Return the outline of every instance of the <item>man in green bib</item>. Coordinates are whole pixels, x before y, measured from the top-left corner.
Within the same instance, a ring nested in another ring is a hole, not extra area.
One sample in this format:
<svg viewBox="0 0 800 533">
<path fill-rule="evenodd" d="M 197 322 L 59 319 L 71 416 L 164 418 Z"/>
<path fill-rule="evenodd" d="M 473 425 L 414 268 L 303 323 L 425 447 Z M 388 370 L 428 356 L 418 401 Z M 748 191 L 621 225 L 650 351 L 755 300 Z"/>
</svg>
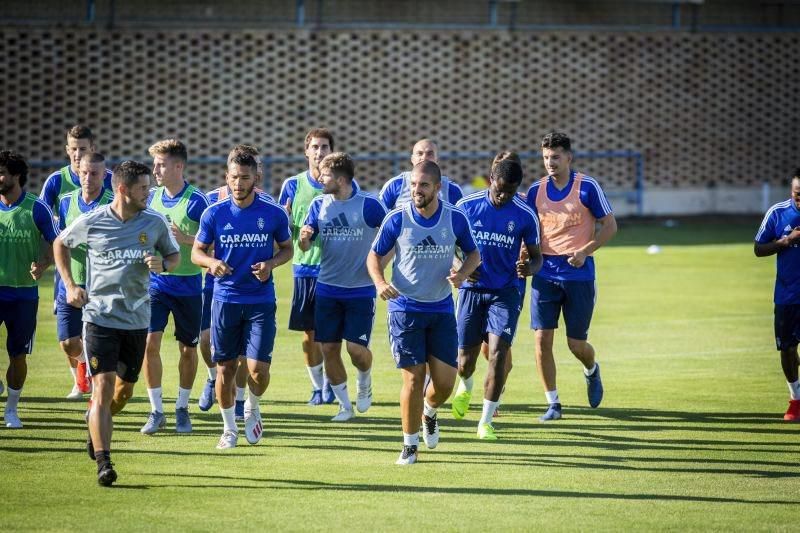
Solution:
<svg viewBox="0 0 800 533">
<path fill-rule="evenodd" d="M 198 189 L 186 181 L 183 175 L 188 156 L 185 144 L 173 138 L 157 142 L 148 149 L 153 159 L 153 174 L 158 185 L 151 193 L 148 199 L 148 207 L 165 216 L 169 223 L 173 236 L 180 246 L 181 261 L 177 269 L 167 274 L 151 274 L 150 285 L 150 317 L 143 368 L 151 410 L 146 423 L 141 429 L 142 434 L 152 434 L 166 426 L 162 396 L 162 378 L 163 370 L 160 352 L 162 338 L 170 314 L 172 314 L 179 351 L 179 384 L 175 409 L 175 430 L 179 433 L 191 433 L 192 427 L 188 410 L 189 398 L 196 374 L 198 361 L 197 350 L 201 326 L 202 304 L 202 269 L 191 262 L 191 251 L 201 215 L 209 204 L 205 195 Z"/>
<path fill-rule="evenodd" d="M 4 411 L 5 426 L 9 428 L 22 428 L 17 409 L 20 396 L 27 374 L 27 363 L 26 356 L 32 352 L 38 309 L 38 292 L 37 281 L 52 261 L 51 248 L 47 248 L 44 259 L 40 259 L 41 243 L 43 238 L 51 245 L 58 233 L 53 221 L 53 215 L 49 207 L 34 194 L 26 192 L 23 188 L 27 180 L 28 165 L 21 155 L 4 149 L 0 154 L 0 258 L 0 324 L 5 324 L 7 331 L 6 347 L 10 360 L 6 375 L 8 386 L 8 396 Z M 0 394 L 4 386 L 0 381 Z"/>
</svg>

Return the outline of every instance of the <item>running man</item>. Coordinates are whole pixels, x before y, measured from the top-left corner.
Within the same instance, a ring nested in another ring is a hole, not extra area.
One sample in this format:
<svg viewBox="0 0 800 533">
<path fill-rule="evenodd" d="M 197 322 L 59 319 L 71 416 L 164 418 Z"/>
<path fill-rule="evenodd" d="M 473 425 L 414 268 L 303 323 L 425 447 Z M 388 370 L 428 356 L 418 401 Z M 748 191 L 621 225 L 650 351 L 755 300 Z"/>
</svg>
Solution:
<svg viewBox="0 0 800 533">
<path fill-rule="evenodd" d="M 316 340 L 321 343 L 326 373 L 339 404 L 339 411 L 332 421 L 345 421 L 353 418 L 354 412 L 347 389 L 347 373 L 341 357 L 342 340 L 346 341 L 346 347 L 352 363 L 357 369 L 356 409 L 361 413 L 367 412 L 372 402 L 372 387 L 371 372 L 373 356 L 369 346 L 374 321 L 376 292 L 366 267 L 366 260 L 378 229 L 387 212 L 376 197 L 354 189 L 352 185 L 355 171 L 353 160 L 345 153 L 337 152 L 326 156 L 319 165 L 324 194 L 312 200 L 305 223 L 300 232 L 299 248 L 303 251 L 309 250 L 316 239 L 320 240 L 321 254 L 320 271 L 317 283 L 315 310 Z"/>
<path fill-rule="evenodd" d="M 289 323 L 290 330 L 303 332 L 302 349 L 307 369 L 312 385 L 312 394 L 308 404 L 315 405 L 333 402 L 335 398 L 329 384 L 324 376 L 321 347 L 315 339 L 314 307 L 315 303 L 315 290 L 320 267 L 320 243 L 315 241 L 308 251 L 302 251 L 299 246 L 299 232 L 305 221 L 311 201 L 324 192 L 319 180 L 320 173 L 319 164 L 334 148 L 334 139 L 332 133 L 324 128 L 314 128 L 307 133 L 304 144 L 304 152 L 308 162 L 308 170 L 285 180 L 282 186 L 278 202 L 285 207 L 290 216 L 294 250 L 293 261 L 294 288 Z"/>
<path fill-rule="evenodd" d="M 505 384 L 506 374 L 506 359 L 515 334 L 522 303 L 518 279 L 535 274 L 541 266 L 542 260 L 539 248 L 539 225 L 535 214 L 516 193 L 524 177 L 521 166 L 514 161 L 504 160 L 494 166 L 489 178 L 489 189 L 467 196 L 456 205 L 466 213 L 480 251 L 482 263 L 469 279 L 459 289 L 457 316 L 459 348 L 459 377 L 470 385 L 483 341 L 488 343 L 488 370 L 484 384 L 483 408 L 477 431 L 479 439 L 496 440 L 497 436 L 491 422 Z M 465 395 L 453 399 L 453 414 L 458 419 L 463 418 L 470 399 L 466 394 L 466 405 L 460 405 L 457 401 Z M 530 259 L 523 263 L 519 259 L 523 241 Z"/>
<path fill-rule="evenodd" d="M 81 215 L 62 231 L 54 245 L 56 263 L 65 287 L 68 305 L 83 308 L 85 350 L 92 378 L 93 391 L 91 406 L 87 414 L 89 428 L 88 453 L 97 463 L 98 484 L 109 487 L 118 478 L 111 461 L 112 416 L 120 411 L 132 395 L 143 361 L 150 314 L 149 297 L 150 273 L 158 274 L 175 270 L 180 264 L 180 249 L 163 215 L 147 208 L 151 171 L 147 166 L 135 161 L 125 161 L 116 167 L 113 173 L 114 198 L 111 203 Z M 72 275 L 70 249 L 87 246 L 87 288 L 82 289 Z"/>
<path fill-rule="evenodd" d="M 396 464 L 409 465 L 417 462 L 420 422 L 423 428 L 423 440 L 430 450 L 437 446 L 440 432 L 436 409 L 449 398 L 455 381 L 457 362 L 457 335 L 451 287 L 459 287 L 480 263 L 480 255 L 465 214 L 450 203 L 440 201 L 441 175 L 438 164 L 424 160 L 413 167 L 411 178 L 412 203 L 391 211 L 384 220 L 367 260 L 367 268 L 381 298 L 389 301 L 388 329 L 393 358 L 403 377 L 400 401 L 403 436 L 403 448 Z M 394 249 L 392 284 L 385 280 L 382 261 Z M 452 268 L 456 245 L 467 255 L 459 271 Z M 426 364 L 429 369 L 430 381 L 426 386 Z"/>
<path fill-rule="evenodd" d="M 34 194 L 24 190 L 28 175 L 28 166 L 21 154 L 3 149 L 0 153 L 0 258 L 0 324 L 5 323 L 7 332 L 6 347 L 9 358 L 6 380 L 8 385 L 8 395 L 4 411 L 4 420 L 7 428 L 23 428 L 18 413 L 18 405 L 27 374 L 27 355 L 32 353 L 37 320 L 38 302 L 38 280 L 51 262 L 51 244 L 58 234 L 50 208 Z M 48 244 L 42 255 L 41 243 L 43 238 Z M 0 394 L 4 387 L 0 380 Z"/>
<path fill-rule="evenodd" d="M 403 206 L 411 201 L 412 195 L 410 187 L 411 171 L 405 171 L 386 182 L 380 192 L 379 197 L 383 204 L 390 210 Z M 412 167 L 423 161 L 430 161 L 439 164 L 437 143 L 429 139 L 421 139 L 415 143 L 412 149 L 411 158 Z M 455 205 L 463 196 L 461 188 L 445 176 L 442 176 L 442 183 L 439 199 Z"/>
<path fill-rule="evenodd" d="M 780 353 L 783 372 L 787 382 L 790 394 L 789 406 L 784 416 L 785 421 L 800 422 L 800 381 L 798 381 L 798 341 L 800 337 L 800 167 L 791 180 L 789 199 L 774 205 L 768 210 L 755 237 L 754 252 L 757 257 L 776 255 L 776 278 L 774 290 L 774 329 L 777 349 Z"/>
<path fill-rule="evenodd" d="M 527 192 L 526 202 L 537 214 L 540 219 L 543 266 L 533 279 L 531 301 L 531 328 L 535 330 L 537 368 L 544 387 L 547 401 L 549 406 L 541 421 L 559 420 L 562 415 L 562 408 L 556 385 L 556 367 L 553 354 L 554 332 L 558 325 L 559 316 L 563 310 L 568 347 L 573 354 L 583 365 L 589 404 L 594 409 L 602 402 L 603 387 L 594 349 L 587 341 L 589 329 L 595 303 L 595 268 L 592 254 L 611 239 L 617 230 L 617 224 L 610 205 L 598 182 L 593 178 L 572 170 L 571 165 L 573 157 L 570 139 L 563 133 L 550 132 L 544 137 L 541 144 L 544 163 L 548 175 L 534 183 Z"/>
<path fill-rule="evenodd" d="M 257 163 L 252 154 L 236 153 L 230 156 L 225 179 L 232 195 L 208 207 L 203 214 L 191 257 L 195 264 L 209 270 L 215 277 L 212 307 L 211 333 L 213 349 L 212 359 L 217 365 L 216 393 L 225 428 L 216 448 L 227 449 L 237 446 L 238 436 L 234 407 L 234 387 L 239 355 L 246 355 L 249 372 L 249 393 L 245 408 L 245 434 L 249 444 L 256 444 L 261 438 L 263 430 L 259 401 L 267 388 L 276 331 L 275 317 L 276 303 L 272 271 L 292 258 L 292 244 L 287 213 L 281 206 L 256 193 Z M 277 254 L 272 253 L 275 242 L 279 248 Z"/>
<path fill-rule="evenodd" d="M 83 327 L 82 310 L 67 303 L 65 288 L 59 279 L 57 285 L 56 308 L 58 341 L 67 358 L 73 378 L 73 388 L 66 398 L 73 400 L 81 399 L 83 395 L 92 392 L 83 351 L 82 331 Z M 59 203 L 58 216 L 59 229 L 63 230 L 81 215 L 101 206 L 109 204 L 113 197 L 112 190 L 104 188 L 104 181 L 106 174 L 105 157 L 97 151 L 82 157 L 79 167 L 81 188 L 64 195 Z M 86 246 L 81 246 L 74 249 L 71 255 L 71 267 L 74 281 L 85 290 L 86 280 Z"/>
<path fill-rule="evenodd" d="M 201 327 L 202 309 L 202 269 L 191 262 L 191 251 L 202 213 L 210 205 L 204 194 L 184 179 L 184 171 L 189 156 L 183 143 L 173 138 L 156 142 L 148 150 L 153 160 L 153 172 L 157 185 L 148 198 L 148 208 L 164 215 L 180 248 L 181 264 L 172 272 L 161 274 L 151 274 L 150 297 L 150 317 L 143 369 L 151 410 L 146 422 L 140 431 L 144 434 L 153 434 L 166 426 L 163 404 L 162 382 L 163 370 L 160 350 L 163 336 L 170 315 L 172 313 L 179 352 L 179 381 L 177 399 L 175 405 L 175 432 L 191 434 L 192 426 L 188 410 L 189 400 L 197 369 L 197 347 Z"/>
</svg>

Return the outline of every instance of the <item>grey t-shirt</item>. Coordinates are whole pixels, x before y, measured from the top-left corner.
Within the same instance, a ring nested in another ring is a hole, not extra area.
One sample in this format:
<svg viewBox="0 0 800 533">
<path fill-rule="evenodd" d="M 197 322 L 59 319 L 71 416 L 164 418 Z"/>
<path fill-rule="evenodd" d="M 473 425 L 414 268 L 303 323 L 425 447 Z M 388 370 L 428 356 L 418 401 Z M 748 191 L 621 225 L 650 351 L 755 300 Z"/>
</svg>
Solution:
<svg viewBox="0 0 800 533">
<path fill-rule="evenodd" d="M 83 309 L 83 320 L 103 327 L 130 330 L 147 328 L 150 320 L 149 289 L 150 282 L 148 266 L 144 263 L 144 255 L 159 253 L 164 257 L 179 252 L 179 247 L 170 230 L 164 216 L 149 208 L 123 223 L 112 210 L 110 205 L 105 205 L 80 216 L 60 234 L 62 242 L 69 248 L 74 248 L 82 244 L 87 244 L 87 286 L 88 302 Z"/>
</svg>

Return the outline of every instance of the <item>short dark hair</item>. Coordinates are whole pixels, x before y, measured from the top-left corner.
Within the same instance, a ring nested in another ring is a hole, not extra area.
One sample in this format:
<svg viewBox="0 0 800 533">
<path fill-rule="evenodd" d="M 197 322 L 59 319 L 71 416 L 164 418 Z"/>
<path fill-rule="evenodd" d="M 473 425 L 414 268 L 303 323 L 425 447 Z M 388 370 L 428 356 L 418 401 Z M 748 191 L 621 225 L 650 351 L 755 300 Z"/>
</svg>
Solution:
<svg viewBox="0 0 800 533">
<path fill-rule="evenodd" d="M 242 150 L 236 147 L 229 154 L 227 161 L 228 165 L 234 164 L 249 167 L 253 169 L 257 172 L 258 166 L 256 159 L 251 153 Z"/>
<path fill-rule="evenodd" d="M 91 145 L 94 141 L 93 134 L 89 127 L 79 124 L 69 129 L 67 133 L 67 138 L 82 139 L 88 139 Z"/>
<path fill-rule="evenodd" d="M 93 152 L 81 158 L 81 162 L 85 161 L 88 163 L 96 164 L 97 163 L 105 163 L 105 157 L 103 153 L 97 152 Z"/>
<path fill-rule="evenodd" d="M 321 171 L 328 170 L 336 177 L 343 176 L 351 180 L 354 178 L 355 170 L 354 160 L 347 154 L 343 152 L 335 152 L 326 156 L 320 163 L 319 167 Z"/>
<path fill-rule="evenodd" d="M 435 178 L 435 183 L 441 183 L 441 171 L 439 166 L 435 163 L 431 161 L 426 160 L 419 163 L 414 166 L 412 172 L 413 172 Z"/>
<path fill-rule="evenodd" d="M 139 176 L 144 175 L 151 176 L 151 170 L 148 166 L 136 161 L 131 160 L 127 160 L 122 162 L 114 168 L 112 176 L 112 184 L 115 190 L 121 183 L 130 188 L 137 183 Z"/>
<path fill-rule="evenodd" d="M 227 161 L 227 165 L 233 162 L 233 158 L 234 158 L 240 154 L 244 154 L 251 155 L 257 161 L 260 157 L 260 152 L 258 147 L 252 145 L 244 144 L 238 144 L 233 147 L 229 153 Z"/>
<path fill-rule="evenodd" d="M 26 161 L 22 155 L 16 152 L 9 150 L 2 150 L 0 153 L 0 166 L 4 167 L 12 176 L 18 176 L 20 186 L 24 186 L 27 181 L 29 167 Z"/>
<path fill-rule="evenodd" d="M 520 164 L 510 159 L 506 159 L 499 162 L 492 170 L 492 179 L 497 180 L 501 180 L 510 185 L 514 185 L 518 186 L 522 181 L 523 177 L 523 172 Z"/>
<path fill-rule="evenodd" d="M 562 148 L 566 151 L 571 152 L 571 143 L 570 139 L 566 134 L 553 131 L 546 134 L 542 140 L 541 148 L 546 149 Z"/>
<path fill-rule="evenodd" d="M 333 135 L 329 129 L 321 127 L 319 128 L 315 128 L 309 131 L 306 136 L 304 142 L 304 150 L 308 149 L 309 144 L 313 138 L 326 138 L 329 142 L 330 148 L 332 152 L 334 149 L 334 140 Z"/>
</svg>

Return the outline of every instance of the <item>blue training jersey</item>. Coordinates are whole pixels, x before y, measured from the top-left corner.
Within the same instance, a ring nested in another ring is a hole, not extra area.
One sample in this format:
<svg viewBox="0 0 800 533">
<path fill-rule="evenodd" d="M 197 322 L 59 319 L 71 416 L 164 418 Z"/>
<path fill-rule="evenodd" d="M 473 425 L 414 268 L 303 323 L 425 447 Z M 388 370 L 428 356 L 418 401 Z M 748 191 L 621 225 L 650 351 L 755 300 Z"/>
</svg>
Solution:
<svg viewBox="0 0 800 533">
<path fill-rule="evenodd" d="M 543 264 L 541 270 L 535 275 L 546 279 L 564 281 L 590 281 L 595 279 L 595 270 L 594 259 L 591 255 L 587 257 L 582 267 L 576 268 L 568 264 L 568 255 L 549 255 L 543 254 Z M 581 182 L 579 194 L 580 201 L 597 220 L 613 213 L 612 209 L 600 185 L 593 177 L 583 176 Z M 571 191 L 575 180 L 575 171 L 571 171 L 570 180 L 564 189 L 560 190 L 553 184 L 552 179 L 547 181 L 546 192 L 547 197 L 550 201 L 558 202 L 567 197 Z M 541 183 L 538 179 L 528 190 L 525 203 L 539 216 L 536 204 L 536 198 Z"/>
<path fill-rule="evenodd" d="M 411 171 L 406 171 L 391 179 L 385 183 L 379 194 L 379 198 L 384 205 L 391 210 L 402 206 L 411 201 L 410 183 Z M 439 195 L 439 199 L 455 205 L 463 196 L 463 192 L 461 188 L 446 176 L 442 176 L 441 181 L 442 186 Z"/>
<path fill-rule="evenodd" d="M 517 286 L 519 279 L 516 272 L 516 266 L 523 242 L 533 245 L 539 245 L 539 227 L 538 218 L 518 195 L 502 206 L 496 208 L 491 202 L 488 190 L 474 193 L 462 199 L 456 206 L 464 211 L 471 226 L 472 232 L 481 254 L 482 263 L 478 268 L 479 278 L 477 282 L 464 282 L 462 288 L 489 289 L 502 289 L 508 287 Z"/>
<path fill-rule="evenodd" d="M 289 221 L 288 215 L 282 207 L 262 196 L 256 195 L 251 205 L 245 208 L 238 207 L 230 197 L 208 207 L 202 215 L 197 240 L 204 244 L 214 244 L 213 256 L 221 259 L 231 267 L 233 273 L 214 279 L 214 299 L 223 302 L 248 304 L 253 303 L 275 302 L 275 294 L 272 274 L 266 282 L 261 282 L 253 275 L 251 265 L 271 259 L 273 255 L 273 243 L 290 240 Z"/>
<path fill-rule="evenodd" d="M 777 252 L 776 265 L 776 278 L 774 290 L 774 303 L 778 305 L 785 305 L 800 304 L 800 245 L 794 244 Z M 800 211 L 791 199 L 790 199 L 774 205 L 768 210 L 755 237 L 755 242 L 762 244 L 771 242 L 789 234 L 795 228 L 800 227 Z"/>
<path fill-rule="evenodd" d="M 331 298 L 351 298 L 376 297 L 376 290 L 367 271 L 366 260 L 377 232 L 386 214 L 386 210 L 377 198 L 361 191 L 353 191 L 348 200 L 338 201 L 330 194 L 319 196 L 312 201 L 304 224 L 314 228 L 313 240 L 319 238 L 321 242 L 321 254 L 320 271 L 316 288 L 316 295 Z"/>
<path fill-rule="evenodd" d="M 384 220 L 372 248 L 378 256 L 385 256 L 395 247 L 396 253 L 393 263 L 392 285 L 401 293 L 399 297 L 389 300 L 388 311 L 454 313 L 452 294 L 447 277 L 452 266 L 456 245 L 468 254 L 477 248 L 466 216 L 463 211 L 446 202 L 440 202 L 437 210 L 428 220 L 420 215 L 411 203 L 390 212 Z"/>
<path fill-rule="evenodd" d="M 58 196 L 61 189 L 61 184 L 62 176 L 60 170 L 53 173 L 47 178 L 40 194 L 40 198 L 44 201 L 47 206 L 53 209 L 57 209 L 58 200 Z M 106 168 L 103 188 L 113 191 L 112 181 L 112 171 Z M 69 171 L 70 177 L 75 187 L 80 189 L 80 177 L 74 173 L 70 166 Z"/>
</svg>

